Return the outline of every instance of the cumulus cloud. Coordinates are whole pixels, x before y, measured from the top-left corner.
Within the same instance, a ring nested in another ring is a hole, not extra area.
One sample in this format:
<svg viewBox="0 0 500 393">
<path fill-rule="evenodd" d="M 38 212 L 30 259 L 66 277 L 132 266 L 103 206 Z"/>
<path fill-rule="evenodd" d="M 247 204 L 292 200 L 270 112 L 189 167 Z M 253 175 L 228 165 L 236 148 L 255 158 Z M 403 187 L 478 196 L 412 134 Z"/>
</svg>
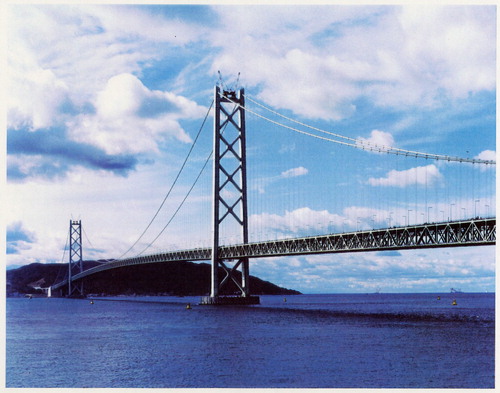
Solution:
<svg viewBox="0 0 500 393">
<path fill-rule="evenodd" d="M 185 119 L 195 119 L 201 117 L 206 113 L 206 109 L 198 105 L 193 101 L 173 93 L 148 89 L 135 75 L 124 73 L 110 78 L 102 90 L 98 93 L 95 101 L 96 113 L 79 116 L 69 126 L 69 135 L 76 141 L 93 145 L 103 150 L 108 154 L 133 154 L 158 151 L 158 144 L 168 138 L 172 138 L 185 143 L 191 142 L 191 138 L 184 130 L 178 121 Z"/>
<path fill-rule="evenodd" d="M 140 153 L 159 152 L 159 145 L 169 140 L 176 140 L 186 144 L 191 138 L 181 125 L 181 121 L 201 118 L 207 110 L 181 95 L 166 91 L 148 89 L 137 77 L 150 61 L 155 61 L 164 55 L 158 51 L 158 44 L 182 45 L 199 40 L 204 28 L 178 20 L 152 14 L 138 7 L 113 7 L 112 11 L 106 6 L 14 5 L 8 8 L 8 31 L 9 35 L 7 51 L 8 80 L 7 108 L 9 171 L 9 179 L 21 179 L 34 176 L 54 177 L 65 173 L 75 165 L 85 165 L 92 169 L 104 169 L 123 176 L 136 167 Z"/>
<path fill-rule="evenodd" d="M 495 89 L 496 24 L 494 7 L 459 6 L 373 7 L 309 6 L 305 7 L 246 7 L 244 11 L 223 7 L 217 7 L 224 31 L 213 33 L 213 42 L 222 49 L 212 67 L 214 74 L 219 68 L 228 74 L 243 73 L 247 85 L 260 87 L 259 98 L 278 109 L 285 108 L 305 117 L 338 120 L 354 115 L 358 99 L 367 98 L 379 107 L 406 108 L 413 106 L 424 107 L 439 107 L 453 99 L 459 99 L 480 91 Z M 227 40 L 228 30 L 235 39 Z"/>
<path fill-rule="evenodd" d="M 483 249 L 470 247 L 465 250 L 455 249 L 436 249 L 433 253 L 411 250 L 395 252 L 361 253 L 318 255 L 288 258 L 257 259 L 252 265 L 252 272 L 262 278 L 274 282 L 281 282 L 292 288 L 308 293 L 348 293 L 352 292 L 371 293 L 380 290 L 384 292 L 426 292 L 439 291 L 448 292 L 451 287 L 460 288 L 465 291 L 477 289 L 495 291 L 495 255 L 494 247 Z M 413 261 L 409 265 L 408 260 Z"/>
<path fill-rule="evenodd" d="M 26 229 L 21 221 L 17 221 L 7 226 L 7 254 L 17 254 L 24 250 L 30 249 L 32 244 L 36 242 L 37 240 L 35 233 Z"/>
<path fill-rule="evenodd" d="M 357 143 L 359 146 L 363 146 L 367 148 L 374 147 L 395 147 L 395 142 L 393 137 L 391 133 L 378 130 L 372 130 L 369 138 L 357 137 Z"/>
<path fill-rule="evenodd" d="M 249 226 L 253 231 L 254 240 L 267 236 L 275 236 L 281 238 L 312 235 L 323 235 L 327 233 L 335 233 L 407 225 L 409 221 L 407 215 L 409 211 L 405 208 L 398 208 L 394 207 L 389 210 L 353 205 L 344 208 L 340 213 L 334 213 L 327 210 L 316 210 L 309 207 L 302 207 L 291 211 L 287 210 L 282 214 L 268 213 L 253 214 L 249 218 Z M 448 204 L 434 205 L 433 217 L 428 217 L 429 211 L 427 205 L 423 204 L 414 207 L 410 223 L 415 224 L 417 220 L 428 218 L 432 221 L 439 221 L 444 211 L 449 209 Z M 469 204 L 473 210 L 474 205 Z M 441 214 L 437 218 L 436 214 Z"/>
<path fill-rule="evenodd" d="M 403 188 L 413 184 L 422 185 L 431 185 L 437 183 L 442 179 L 442 175 L 439 170 L 434 164 L 431 164 L 426 166 L 412 168 L 407 170 L 400 171 L 396 170 L 392 170 L 387 173 L 386 177 L 378 178 L 370 178 L 367 183 L 374 186 L 390 186 Z"/>
<path fill-rule="evenodd" d="M 23 73 L 22 78 L 18 75 L 9 80 L 10 86 L 7 103 L 8 103 L 8 125 L 15 128 L 27 125 L 33 129 L 49 127 L 61 120 L 61 112 L 65 103 L 69 102 L 69 90 L 65 83 L 56 77 L 51 70 L 43 69 L 38 69 L 30 72 Z"/>
<path fill-rule="evenodd" d="M 51 114 L 57 110 L 62 117 L 61 101 L 50 106 L 50 111 L 42 105 L 38 107 L 45 115 L 33 116 L 31 123 L 20 116 L 13 116 L 13 128 L 9 129 L 7 151 L 9 156 L 8 165 L 8 175 L 10 179 L 22 180 L 28 177 L 40 176 L 48 178 L 53 178 L 63 175 L 75 165 L 81 165 L 93 169 L 109 171 L 119 175 L 127 175 L 139 162 L 138 155 L 147 152 L 159 152 L 158 145 L 169 138 L 185 143 L 192 141 L 179 123 L 181 119 L 198 118 L 206 112 L 205 108 L 186 98 L 169 92 L 156 91 L 147 89 L 138 78 L 130 74 L 120 74 L 110 79 L 104 88 L 97 96 L 95 104 L 95 111 L 84 111 L 57 124 Z M 52 127 L 39 127 L 53 123 Z"/>
<path fill-rule="evenodd" d="M 106 81 L 113 76 L 125 72 L 137 74 L 153 62 L 163 57 L 166 50 L 171 46 L 181 48 L 206 36 L 206 27 L 165 14 L 151 13 L 148 9 L 134 6 L 90 5 L 12 5 L 7 7 L 8 49 L 9 71 L 22 70 L 20 77 L 23 73 L 40 70 L 50 70 L 69 87 L 72 101 L 79 105 L 83 102 L 90 101 Z M 12 93 L 22 86 L 16 82 Z"/>
<path fill-rule="evenodd" d="M 480 152 L 477 156 L 473 157 L 476 159 L 492 161 L 496 161 L 496 152 L 491 150 L 487 150 Z"/>
<path fill-rule="evenodd" d="M 249 225 L 253 228 L 260 228 L 261 231 L 273 231 L 281 233 L 285 235 L 294 235 L 309 231 L 321 231 L 328 230 L 329 225 L 342 225 L 342 217 L 336 214 L 332 214 L 326 210 L 314 210 L 308 207 L 304 207 L 290 211 L 286 211 L 283 215 L 266 213 L 251 215 L 249 218 Z"/>
<path fill-rule="evenodd" d="M 267 241 L 266 235 L 281 238 L 314 235 L 323 235 L 327 233 L 336 233 L 404 225 L 408 225 L 407 208 L 394 208 L 387 210 L 361 206 L 348 206 L 339 213 L 333 213 L 326 210 L 315 210 L 308 207 L 303 207 L 290 211 L 286 210 L 283 214 L 269 213 L 252 214 L 249 218 L 249 227 L 253 230 L 252 241 L 263 239 Z M 411 218 L 412 225 L 418 219 L 425 218 L 429 212 L 427 206 L 423 204 L 415 209 Z M 449 209 L 448 205 L 434 206 L 435 213 L 440 213 L 440 210 Z"/>
</svg>

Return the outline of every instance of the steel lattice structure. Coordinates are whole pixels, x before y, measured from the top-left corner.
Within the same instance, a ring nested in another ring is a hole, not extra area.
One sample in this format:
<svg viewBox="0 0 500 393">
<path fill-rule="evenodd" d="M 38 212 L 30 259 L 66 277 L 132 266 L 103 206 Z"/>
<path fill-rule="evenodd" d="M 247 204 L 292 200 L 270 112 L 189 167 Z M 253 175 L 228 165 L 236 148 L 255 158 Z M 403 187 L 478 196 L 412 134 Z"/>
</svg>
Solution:
<svg viewBox="0 0 500 393">
<path fill-rule="evenodd" d="M 239 289 L 241 298 L 250 297 L 249 278 L 249 265 L 247 257 L 242 257 L 237 260 L 234 266 L 230 269 L 219 255 L 221 227 L 223 223 L 236 225 L 240 233 L 242 243 L 248 243 L 248 223 L 247 200 L 246 167 L 246 132 L 244 107 L 245 103 L 244 94 L 244 89 L 240 89 L 239 94 L 231 90 L 222 90 L 216 85 L 214 93 L 215 112 L 214 116 L 213 165 L 212 244 L 211 261 L 211 291 L 210 296 L 203 299 L 204 304 L 215 304 L 221 302 L 219 298 L 219 290 L 231 279 Z M 226 275 L 220 282 L 218 277 L 219 268 L 223 269 Z M 233 273 L 241 266 L 241 280 L 237 279 Z"/>
<path fill-rule="evenodd" d="M 426 248 L 496 245 L 496 218 L 436 223 L 403 227 L 397 227 L 374 230 L 343 233 L 242 244 L 219 247 L 217 256 L 223 260 L 239 260 L 243 258 L 255 258 L 284 256 L 354 252 L 363 252 L 387 250 L 402 250 Z M 89 269 L 73 276 L 73 282 L 105 270 L 140 264 L 165 263 L 172 261 L 196 261 L 211 260 L 212 252 L 210 248 L 200 248 L 196 249 L 176 251 L 114 261 Z M 69 284 L 68 279 L 53 286 L 52 291 Z"/>
<path fill-rule="evenodd" d="M 83 272 L 82 243 L 81 221 L 70 220 L 70 229 L 69 227 L 70 235 L 69 253 L 68 276 L 68 297 L 83 296 L 83 281 L 81 280 L 77 281 L 71 278 Z"/>
<path fill-rule="evenodd" d="M 442 247 L 454 247 L 496 245 L 496 218 L 464 220 L 332 234 L 248 243 L 247 181 L 246 176 L 246 142 L 245 111 L 252 113 L 260 117 L 264 116 L 246 109 L 244 89 L 229 90 L 216 86 L 214 92 L 213 174 L 212 221 L 212 247 L 168 252 L 117 260 L 83 271 L 82 260 L 81 221 L 70 221 L 70 254 L 68 278 L 51 287 L 50 291 L 68 287 L 68 296 L 83 296 L 83 278 L 106 270 L 141 264 L 162 263 L 173 261 L 211 261 L 211 291 L 209 296 L 202 299 L 202 304 L 215 304 L 234 303 L 235 297 L 227 298 L 227 303 L 220 294 L 220 289 L 231 279 L 241 292 L 237 299 L 240 304 L 251 304 L 258 301 L 258 297 L 250 296 L 249 279 L 249 258 L 277 257 L 281 256 L 411 249 Z M 388 153 L 452 161 L 492 164 L 496 162 L 434 155 L 375 145 L 360 145 L 358 140 L 348 138 L 296 122 L 328 136 L 313 134 L 287 126 L 291 130 L 336 143 Z M 221 231 L 227 228 L 239 233 L 239 245 L 221 245 Z M 241 269 L 241 280 L 234 274 L 237 269 Z M 225 271 L 225 277 L 219 280 L 218 272 Z M 330 137 L 340 137 L 349 141 L 339 141 Z"/>
</svg>

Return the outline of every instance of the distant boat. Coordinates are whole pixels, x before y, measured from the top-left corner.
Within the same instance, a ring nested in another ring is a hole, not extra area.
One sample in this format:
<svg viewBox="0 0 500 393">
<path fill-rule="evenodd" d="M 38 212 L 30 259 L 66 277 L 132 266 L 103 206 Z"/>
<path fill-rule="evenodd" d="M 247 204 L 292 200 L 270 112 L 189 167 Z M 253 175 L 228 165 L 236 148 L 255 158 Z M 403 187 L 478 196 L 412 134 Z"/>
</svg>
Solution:
<svg viewBox="0 0 500 393">
<path fill-rule="evenodd" d="M 463 293 L 460 289 L 450 288 L 450 293 Z"/>
</svg>

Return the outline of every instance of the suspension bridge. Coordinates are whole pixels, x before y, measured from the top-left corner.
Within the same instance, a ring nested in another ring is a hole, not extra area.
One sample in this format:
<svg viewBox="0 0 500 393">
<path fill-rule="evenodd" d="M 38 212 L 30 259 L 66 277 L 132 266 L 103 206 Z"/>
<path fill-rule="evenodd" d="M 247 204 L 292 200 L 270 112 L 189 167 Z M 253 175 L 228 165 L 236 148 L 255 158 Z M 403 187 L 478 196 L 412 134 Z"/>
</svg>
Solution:
<svg viewBox="0 0 500 393">
<path fill-rule="evenodd" d="M 446 204 L 411 208 L 407 205 L 398 209 L 404 212 L 404 224 L 397 222 L 394 216 L 395 206 L 385 210 L 385 219 L 377 219 L 381 227 L 359 228 L 362 220 L 358 217 L 356 230 L 340 231 L 326 225 L 322 227 L 326 233 L 295 237 L 283 236 L 272 239 L 250 239 L 249 233 L 250 225 L 248 206 L 246 114 L 265 120 L 295 133 L 351 149 L 364 150 L 379 157 L 392 155 L 409 159 L 421 159 L 461 166 L 466 165 L 490 169 L 495 167 L 495 161 L 476 158 L 460 157 L 426 153 L 387 146 L 349 137 L 317 128 L 287 117 L 249 98 L 256 108 L 247 107 L 244 89 L 237 90 L 216 86 L 210 112 L 213 106 L 214 123 L 213 132 L 213 149 L 205 164 L 212 160 L 212 180 L 210 244 L 206 246 L 153 253 L 113 260 L 83 271 L 82 248 L 82 221 L 71 220 L 69 234 L 69 260 L 67 276 L 49 288 L 50 295 L 77 297 L 84 296 L 84 281 L 103 271 L 141 264 L 164 263 L 175 261 L 211 261 L 211 294 L 202 298 L 202 304 L 257 304 L 260 298 L 252 295 L 249 283 L 249 261 L 255 258 L 336 253 L 496 245 L 496 218 L 489 214 L 494 202 L 483 203 L 487 210 L 486 214 L 478 215 L 477 206 L 482 200 L 473 195 L 472 201 L 464 202 L 464 208 L 448 201 L 448 219 L 445 219 Z M 416 184 L 420 178 L 431 179 L 427 171 L 435 170 L 434 164 L 398 171 L 407 178 L 414 175 Z M 221 296 L 221 289 L 230 281 L 234 282 L 240 293 L 236 296 Z M 288 120 L 293 125 L 285 125 L 262 114 L 266 110 L 271 112 L 277 117 Z M 223 231 L 232 232 L 233 240 L 229 245 L 222 237 Z M 442 214 L 440 220 L 430 220 L 431 209 Z M 453 212 L 463 210 L 463 217 L 453 219 Z M 372 210 L 374 223 L 380 210 Z M 420 192 L 420 197 L 427 199 L 427 190 Z M 374 184 L 385 179 L 370 179 Z M 475 183 L 468 187 L 480 188 Z M 419 212 L 422 222 L 417 222 Z"/>
</svg>

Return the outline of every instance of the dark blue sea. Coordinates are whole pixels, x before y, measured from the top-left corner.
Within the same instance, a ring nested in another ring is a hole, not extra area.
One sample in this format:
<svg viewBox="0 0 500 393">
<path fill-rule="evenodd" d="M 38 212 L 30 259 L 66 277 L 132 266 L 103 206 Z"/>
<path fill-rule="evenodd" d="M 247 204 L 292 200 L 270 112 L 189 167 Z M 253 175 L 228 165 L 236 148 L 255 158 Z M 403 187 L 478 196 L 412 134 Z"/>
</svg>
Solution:
<svg viewBox="0 0 500 393">
<path fill-rule="evenodd" d="M 92 305 L 89 300 L 55 298 L 8 298 L 6 305 L 6 386 L 13 388 L 257 388 L 494 388 L 495 334 L 495 294 L 385 294 L 262 296 L 259 306 L 199 306 L 200 297 L 123 297 L 96 299 Z"/>
</svg>

